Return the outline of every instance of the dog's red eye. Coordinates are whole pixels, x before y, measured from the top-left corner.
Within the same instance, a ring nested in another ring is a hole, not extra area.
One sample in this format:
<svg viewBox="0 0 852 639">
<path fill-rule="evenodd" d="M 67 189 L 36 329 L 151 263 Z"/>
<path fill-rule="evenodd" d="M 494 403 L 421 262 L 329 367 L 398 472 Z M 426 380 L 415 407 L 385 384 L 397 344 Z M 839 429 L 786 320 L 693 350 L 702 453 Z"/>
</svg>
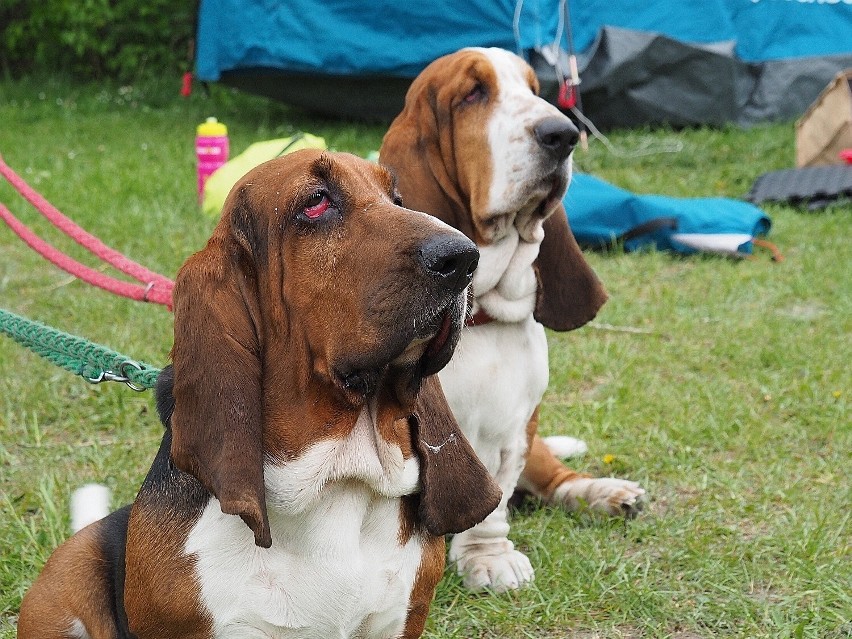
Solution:
<svg viewBox="0 0 852 639">
<path fill-rule="evenodd" d="M 321 217 L 330 206 L 330 201 L 326 193 L 321 191 L 318 191 L 309 198 L 305 206 L 304 211 L 305 216 L 311 219 L 315 219 Z"/>
<path fill-rule="evenodd" d="M 464 98 L 464 103 L 472 103 L 477 101 L 481 99 L 484 95 L 484 90 L 481 84 L 476 84 L 473 88 Z"/>
</svg>

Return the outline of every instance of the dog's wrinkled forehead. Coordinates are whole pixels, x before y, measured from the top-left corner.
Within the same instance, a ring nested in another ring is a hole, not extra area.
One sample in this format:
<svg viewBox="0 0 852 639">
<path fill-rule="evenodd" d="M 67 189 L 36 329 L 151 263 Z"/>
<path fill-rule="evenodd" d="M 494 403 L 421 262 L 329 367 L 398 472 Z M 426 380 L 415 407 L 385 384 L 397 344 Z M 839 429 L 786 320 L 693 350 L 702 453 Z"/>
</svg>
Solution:
<svg viewBox="0 0 852 639">
<path fill-rule="evenodd" d="M 534 97 L 538 92 L 538 79 L 532 69 L 523 59 L 511 52 L 504 49 L 479 47 L 471 47 L 468 51 L 474 51 L 483 56 L 494 71 L 494 77 L 497 85 L 498 99 L 509 96 L 525 98 Z"/>
<path fill-rule="evenodd" d="M 359 194 L 366 199 L 383 199 L 397 197 L 396 176 L 387 168 L 346 153 L 336 153 L 333 161 L 329 154 L 324 154 L 312 165 L 312 173 L 321 179 L 337 186 L 349 196 L 355 200 Z"/>
<path fill-rule="evenodd" d="M 477 48 L 476 50 L 486 57 L 497 71 L 499 79 L 505 84 L 504 89 L 511 91 L 527 92 L 531 90 L 536 92 L 538 85 L 537 80 L 533 70 L 522 58 L 506 50 L 497 48 Z"/>
<path fill-rule="evenodd" d="M 303 199 L 320 189 L 334 189 L 347 200 L 369 199 L 382 200 L 392 200 L 397 196 L 396 177 L 386 168 L 345 153 L 331 154 L 317 150 L 304 150 L 272 160 L 258 167 L 244 177 L 241 188 L 234 191 L 243 191 L 255 207 L 256 212 L 274 215 L 293 215 Z"/>
<path fill-rule="evenodd" d="M 495 98 L 501 103 L 510 102 L 514 105 L 527 109 L 547 106 L 546 102 L 538 96 L 539 84 L 534 71 L 522 58 L 506 50 L 497 48 L 471 48 L 486 58 L 494 72 L 496 84 L 496 93 Z"/>
</svg>

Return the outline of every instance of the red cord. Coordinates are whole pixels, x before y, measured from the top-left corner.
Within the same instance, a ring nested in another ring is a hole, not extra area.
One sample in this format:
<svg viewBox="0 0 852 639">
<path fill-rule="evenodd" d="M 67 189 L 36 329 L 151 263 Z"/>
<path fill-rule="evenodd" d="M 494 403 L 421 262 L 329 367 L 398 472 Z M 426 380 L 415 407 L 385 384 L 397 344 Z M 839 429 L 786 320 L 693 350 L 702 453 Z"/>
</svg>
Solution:
<svg viewBox="0 0 852 639">
<path fill-rule="evenodd" d="M 170 288 L 174 285 L 173 281 L 144 267 L 104 244 L 97 238 L 87 232 L 65 216 L 42 196 L 32 188 L 6 164 L 0 155 L 0 174 L 52 224 L 79 244 L 104 261 L 141 282 L 146 283 L 155 282 Z"/>
<path fill-rule="evenodd" d="M 0 216 L 21 239 L 47 259 L 71 274 L 89 283 L 114 293 L 140 301 L 149 301 L 166 305 L 171 309 L 171 295 L 174 284 L 172 280 L 148 269 L 107 246 L 66 217 L 11 169 L 0 155 L 0 174 L 53 225 L 100 259 L 144 284 L 140 286 L 109 277 L 74 260 L 42 240 L 17 219 L 5 206 L 0 205 Z"/>
<path fill-rule="evenodd" d="M 0 218 L 27 244 L 45 258 L 63 270 L 88 283 L 118 295 L 139 301 L 145 301 L 163 304 L 171 310 L 172 304 L 171 288 L 165 289 L 161 283 L 150 283 L 147 287 L 122 281 L 103 274 L 84 265 L 69 257 L 37 236 L 13 215 L 4 205 L 0 203 Z"/>
</svg>

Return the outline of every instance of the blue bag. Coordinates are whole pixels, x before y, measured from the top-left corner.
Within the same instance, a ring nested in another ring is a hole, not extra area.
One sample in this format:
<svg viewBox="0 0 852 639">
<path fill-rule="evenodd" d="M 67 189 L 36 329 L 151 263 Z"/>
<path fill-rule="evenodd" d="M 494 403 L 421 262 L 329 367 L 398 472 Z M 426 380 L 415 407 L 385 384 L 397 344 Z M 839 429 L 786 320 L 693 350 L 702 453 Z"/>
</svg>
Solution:
<svg viewBox="0 0 852 639">
<path fill-rule="evenodd" d="M 571 184 L 563 200 L 573 234 L 580 245 L 589 248 L 623 246 L 626 251 L 633 251 L 643 248 L 674 251 L 685 254 L 709 252 L 738 256 L 751 254 L 755 241 L 764 245 L 757 238 L 768 233 L 771 226 L 770 218 L 759 208 L 746 202 L 725 198 L 682 198 L 654 195 L 637 195 L 592 176 L 575 172 Z"/>
</svg>

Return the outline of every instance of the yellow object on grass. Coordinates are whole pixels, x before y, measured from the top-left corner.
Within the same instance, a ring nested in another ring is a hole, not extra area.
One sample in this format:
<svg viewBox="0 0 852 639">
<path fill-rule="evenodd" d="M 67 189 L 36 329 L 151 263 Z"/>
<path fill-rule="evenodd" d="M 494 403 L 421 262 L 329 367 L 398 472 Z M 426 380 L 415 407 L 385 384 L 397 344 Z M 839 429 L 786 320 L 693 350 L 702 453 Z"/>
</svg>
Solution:
<svg viewBox="0 0 852 639">
<path fill-rule="evenodd" d="M 202 206 L 203 213 L 213 216 L 219 216 L 227 196 L 234 184 L 250 170 L 266 161 L 297 150 L 308 148 L 327 149 L 324 138 L 305 133 L 298 133 L 291 137 L 258 142 L 251 145 L 243 152 L 230 160 L 214 172 L 208 179 L 204 187 Z"/>
</svg>

